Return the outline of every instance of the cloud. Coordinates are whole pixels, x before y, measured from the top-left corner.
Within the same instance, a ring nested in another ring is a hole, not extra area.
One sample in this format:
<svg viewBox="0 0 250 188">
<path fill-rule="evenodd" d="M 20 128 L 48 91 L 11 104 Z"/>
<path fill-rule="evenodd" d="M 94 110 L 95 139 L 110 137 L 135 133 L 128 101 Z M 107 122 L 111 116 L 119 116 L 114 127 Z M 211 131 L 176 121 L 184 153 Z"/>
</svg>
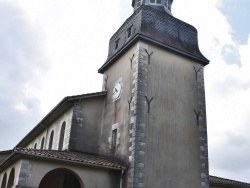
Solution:
<svg viewBox="0 0 250 188">
<path fill-rule="evenodd" d="M 27 132 L 31 130 L 42 117 L 47 113 L 64 97 L 70 95 L 75 95 L 90 92 L 100 91 L 102 76 L 97 74 L 97 69 L 105 62 L 108 51 L 108 42 L 113 33 L 121 24 L 120 19 L 126 19 L 133 10 L 130 6 L 131 12 L 126 11 L 122 11 L 123 6 L 128 4 L 128 2 L 113 0 L 106 2 L 100 0 L 84 2 L 80 0 L 62 2 L 57 0 L 34 1 L 30 0 L 25 1 L 21 0 L 0 1 L 0 14 L 1 18 L 6 18 L 0 20 L 0 59 L 1 67 L 6 67 L 0 71 L 0 88 L 2 92 L 0 95 L 0 107 L 2 112 L 0 116 L 0 122 L 1 136 L 0 149 L 8 149 L 14 146 Z M 17 130 L 16 134 L 11 133 L 13 129 Z M 15 135 L 15 138 L 10 138 L 10 135 Z M 119 12 L 123 12 L 120 17 Z"/>
<path fill-rule="evenodd" d="M 237 50 L 239 65 L 233 64 L 227 64 L 227 58 L 224 58 L 225 54 L 220 57 L 220 53 L 223 55 L 223 46 L 218 54 L 217 53 L 218 58 L 212 59 L 213 63 L 206 68 L 206 83 L 207 105 L 209 140 L 210 168 L 212 174 L 214 174 L 244 181 L 249 181 L 250 163 L 249 164 L 250 152 L 248 149 L 250 145 L 250 139 L 249 135 L 250 131 L 250 117 L 249 119 L 250 111 L 249 107 L 250 105 L 250 78 L 249 74 L 250 70 L 250 58 L 248 55 L 250 48 L 250 38 L 247 45 L 240 45 L 233 50 Z M 236 174 L 242 174 L 240 176 Z"/>
<path fill-rule="evenodd" d="M 40 102 L 38 98 L 32 94 L 34 90 L 39 89 L 39 78 L 42 77 L 42 73 L 46 68 L 47 66 L 44 60 L 41 56 L 41 51 L 38 44 L 36 33 L 28 24 L 25 19 L 25 15 L 17 8 L 11 4 L 0 2 L 0 17 L 5 19 L 0 19 L 0 63 L 1 67 L 0 72 L 0 124 L 1 136 L 0 149 L 11 149 L 38 121 L 41 116 L 39 106 L 40 106 Z"/>
<path fill-rule="evenodd" d="M 43 48 L 46 49 L 46 55 L 50 61 L 50 69 L 46 72 L 47 76 L 41 81 L 41 89 L 38 95 L 42 102 L 41 107 L 44 115 L 50 111 L 62 98 L 66 96 L 99 91 L 101 90 L 102 75 L 96 73 L 97 71 L 106 60 L 108 51 L 108 43 L 110 38 L 121 24 L 121 19 L 126 19 L 132 11 L 132 7 L 126 11 L 122 11 L 124 5 L 128 3 L 123 1 L 111 0 L 108 2 L 100 0 L 92 1 L 86 1 L 78 0 L 61 2 L 57 0 L 51 0 L 35 1 L 29 0 L 25 1 L 19 0 L 19 4 L 28 16 L 28 20 L 30 24 L 41 27 L 44 34 L 43 43 Z"/>
</svg>

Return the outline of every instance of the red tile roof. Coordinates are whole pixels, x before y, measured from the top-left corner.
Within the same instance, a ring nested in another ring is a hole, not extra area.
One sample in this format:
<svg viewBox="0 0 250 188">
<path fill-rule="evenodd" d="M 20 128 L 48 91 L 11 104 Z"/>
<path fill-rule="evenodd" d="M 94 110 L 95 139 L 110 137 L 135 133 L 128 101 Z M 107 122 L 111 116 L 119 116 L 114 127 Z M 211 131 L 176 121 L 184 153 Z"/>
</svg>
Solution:
<svg viewBox="0 0 250 188">
<path fill-rule="evenodd" d="M 12 158 L 10 157 L 16 155 L 27 157 L 31 157 L 48 160 L 56 160 L 66 162 L 72 162 L 84 165 L 91 166 L 106 168 L 112 169 L 121 170 L 126 168 L 126 165 L 122 164 L 122 163 L 110 158 L 97 155 L 89 154 L 76 151 L 68 151 L 48 150 L 39 150 L 31 149 L 15 148 L 11 156 L 8 158 Z M 7 159 L 5 162 L 9 161 Z"/>
</svg>

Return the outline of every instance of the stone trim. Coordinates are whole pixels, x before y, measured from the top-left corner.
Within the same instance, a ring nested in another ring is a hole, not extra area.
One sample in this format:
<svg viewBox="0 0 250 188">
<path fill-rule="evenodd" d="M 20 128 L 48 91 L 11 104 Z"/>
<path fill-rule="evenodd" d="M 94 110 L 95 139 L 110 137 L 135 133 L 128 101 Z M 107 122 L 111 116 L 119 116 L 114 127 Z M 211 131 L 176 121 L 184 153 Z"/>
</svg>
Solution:
<svg viewBox="0 0 250 188">
<path fill-rule="evenodd" d="M 198 106 L 201 113 L 198 120 L 199 133 L 200 145 L 200 150 L 201 168 L 201 188 L 209 188 L 209 172 L 208 153 L 208 149 L 207 132 L 206 113 L 205 95 L 204 76 L 204 68 L 202 65 L 198 64 L 197 67 L 199 70 L 197 73 L 197 79 L 198 99 Z"/>
<path fill-rule="evenodd" d="M 73 112 L 71 124 L 70 136 L 69 140 L 70 140 L 68 147 L 69 150 L 80 150 L 78 142 L 78 138 L 82 137 L 81 136 L 81 132 L 79 131 L 79 127 L 82 127 L 84 123 L 84 118 L 81 106 L 80 100 L 75 102 L 74 101 L 73 108 Z"/>
<path fill-rule="evenodd" d="M 141 42 L 139 42 L 136 49 L 132 63 L 132 71 L 133 75 L 132 84 L 133 85 L 131 93 L 133 98 L 132 99 L 130 113 L 130 123 L 129 137 L 130 135 L 129 144 L 129 153 L 130 151 L 129 159 L 130 167 L 128 171 L 128 181 L 127 188 L 139 188 L 137 187 L 144 188 L 144 169 L 145 165 L 146 145 L 145 131 L 147 110 L 147 106 L 145 98 L 147 94 L 147 80 L 148 58 L 145 49 L 148 49 L 148 45 Z"/>
</svg>

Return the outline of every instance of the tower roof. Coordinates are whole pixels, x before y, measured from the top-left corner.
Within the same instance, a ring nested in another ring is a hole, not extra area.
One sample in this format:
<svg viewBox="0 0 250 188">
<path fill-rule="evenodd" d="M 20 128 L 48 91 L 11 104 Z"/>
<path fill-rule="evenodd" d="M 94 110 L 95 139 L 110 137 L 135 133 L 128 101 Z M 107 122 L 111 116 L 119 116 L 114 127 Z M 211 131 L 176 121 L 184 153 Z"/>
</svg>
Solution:
<svg viewBox="0 0 250 188">
<path fill-rule="evenodd" d="M 97 72 L 103 73 L 114 61 L 118 57 L 122 54 L 133 44 L 137 41 L 140 40 L 146 41 L 170 50 L 190 58 L 197 60 L 200 64 L 207 65 L 209 62 L 209 60 L 205 58 L 199 49 L 198 42 L 198 37 L 197 30 L 192 26 L 154 7 L 142 5 L 135 11 L 133 15 L 129 17 L 113 36 L 111 38 L 109 42 L 109 51 L 107 60 L 103 66 Z"/>
</svg>

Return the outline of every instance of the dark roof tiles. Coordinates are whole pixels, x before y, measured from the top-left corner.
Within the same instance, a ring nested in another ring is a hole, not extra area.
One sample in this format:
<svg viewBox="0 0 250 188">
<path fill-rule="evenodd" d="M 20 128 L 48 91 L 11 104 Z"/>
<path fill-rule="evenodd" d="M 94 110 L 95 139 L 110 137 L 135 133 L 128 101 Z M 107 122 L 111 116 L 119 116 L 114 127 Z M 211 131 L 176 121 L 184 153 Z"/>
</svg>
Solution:
<svg viewBox="0 0 250 188">
<path fill-rule="evenodd" d="M 113 64 L 115 59 L 117 58 L 128 49 L 131 44 L 139 40 L 143 40 L 158 45 L 162 47 L 181 54 L 188 57 L 196 60 L 203 65 L 207 65 L 209 61 L 199 50 L 197 30 L 192 26 L 176 18 L 169 14 L 164 11 L 159 10 L 153 7 L 143 5 L 133 13 L 124 23 L 111 38 L 109 44 L 109 51 L 107 60 L 104 64 L 98 71 L 102 73 L 110 66 Z M 131 28 L 132 25 L 131 35 L 128 36 L 128 28 Z M 117 45 L 117 41 L 119 41 L 118 47 Z"/>
<path fill-rule="evenodd" d="M 124 169 L 126 165 L 121 164 L 121 163 L 109 158 L 96 155 L 89 154 L 76 151 L 68 151 L 48 150 L 42 150 L 28 149 L 18 148 L 14 150 L 14 153 L 30 156 L 36 157 L 40 157 L 48 159 L 55 159 L 80 163 L 86 165 L 92 165 L 102 167 L 120 169 Z"/>
<path fill-rule="evenodd" d="M 214 176 L 210 176 L 209 179 L 210 184 L 214 184 L 227 185 L 232 185 L 239 186 L 250 187 L 250 184 L 248 183 L 238 181 L 227 179 Z"/>
</svg>

